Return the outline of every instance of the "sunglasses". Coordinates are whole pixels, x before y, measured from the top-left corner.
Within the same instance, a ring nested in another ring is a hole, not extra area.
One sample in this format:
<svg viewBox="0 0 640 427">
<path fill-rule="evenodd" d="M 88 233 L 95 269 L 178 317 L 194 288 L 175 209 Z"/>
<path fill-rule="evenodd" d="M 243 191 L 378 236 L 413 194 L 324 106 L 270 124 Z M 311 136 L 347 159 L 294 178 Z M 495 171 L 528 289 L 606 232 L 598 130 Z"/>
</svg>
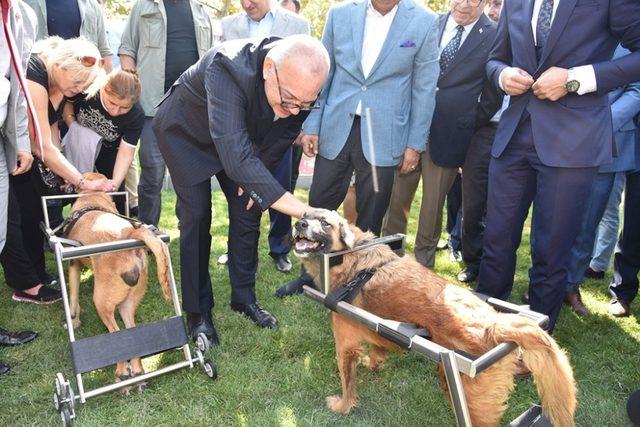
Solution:
<svg viewBox="0 0 640 427">
<path fill-rule="evenodd" d="M 102 67 L 104 62 L 105 61 L 101 58 L 97 58 L 93 56 L 83 56 L 78 58 L 82 65 L 86 67 L 93 67 L 96 63 L 97 61 L 98 65 L 98 66 Z"/>
<path fill-rule="evenodd" d="M 274 62 L 274 70 L 276 78 L 276 82 L 278 87 L 280 100 L 280 105 L 284 108 L 288 110 L 296 108 L 300 111 L 309 111 L 319 109 L 319 105 L 316 106 L 317 98 L 311 102 L 303 103 L 299 104 L 286 101 L 283 100 L 282 92 L 276 67 Z"/>
</svg>

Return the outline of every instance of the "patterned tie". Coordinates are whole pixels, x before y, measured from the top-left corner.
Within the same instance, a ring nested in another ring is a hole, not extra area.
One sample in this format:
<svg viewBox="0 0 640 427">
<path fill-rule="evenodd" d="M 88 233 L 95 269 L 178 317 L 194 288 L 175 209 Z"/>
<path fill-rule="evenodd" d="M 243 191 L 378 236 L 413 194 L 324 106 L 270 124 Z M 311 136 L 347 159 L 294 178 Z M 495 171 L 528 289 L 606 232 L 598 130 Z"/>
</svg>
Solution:
<svg viewBox="0 0 640 427">
<path fill-rule="evenodd" d="M 550 32 L 551 26 L 551 21 L 553 10 L 554 0 L 543 0 L 540 9 L 536 26 L 536 46 L 543 48 L 546 44 Z"/>
<path fill-rule="evenodd" d="M 445 71 L 452 62 L 459 48 L 462 36 L 464 31 L 464 27 L 459 24 L 456 28 L 456 34 L 445 47 L 441 53 L 440 60 L 440 77 L 442 77 Z"/>
<path fill-rule="evenodd" d="M 0 4 L 2 7 L 2 23 L 3 29 L 11 57 L 11 63 L 18 79 L 19 84 L 24 94 L 27 108 L 27 112 L 30 118 L 29 125 L 31 133 L 39 144 L 40 151 L 39 155 L 42 161 L 44 161 L 44 153 L 40 129 L 31 98 L 27 88 L 26 80 L 20 57 L 17 50 L 13 34 L 10 28 L 9 15 L 12 5 L 10 0 L 0 0 Z"/>
</svg>

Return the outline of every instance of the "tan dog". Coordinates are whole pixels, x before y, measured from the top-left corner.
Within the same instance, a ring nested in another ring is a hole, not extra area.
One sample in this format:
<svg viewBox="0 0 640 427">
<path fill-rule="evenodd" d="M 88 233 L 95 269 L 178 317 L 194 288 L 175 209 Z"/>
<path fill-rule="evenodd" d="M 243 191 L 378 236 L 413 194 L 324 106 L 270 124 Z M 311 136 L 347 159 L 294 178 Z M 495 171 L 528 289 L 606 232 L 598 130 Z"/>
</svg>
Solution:
<svg viewBox="0 0 640 427">
<path fill-rule="evenodd" d="M 135 312 L 146 291 L 148 276 L 148 266 L 146 250 L 142 248 L 98 255 L 70 261 L 69 270 L 69 287 L 70 309 L 74 329 L 80 325 L 79 291 L 81 270 L 83 266 L 92 269 L 94 276 L 93 300 L 99 317 L 111 333 L 119 330 L 114 314 L 117 306 L 126 328 L 135 327 Z M 130 239 L 142 240 L 156 257 L 158 278 L 165 298 L 170 301 L 168 255 L 167 245 L 146 228 L 134 228 L 130 222 L 116 215 L 118 213 L 111 196 L 104 193 L 97 192 L 83 195 L 76 200 L 72 207 L 71 216 L 76 212 L 89 208 L 98 208 L 94 210 L 89 210 L 81 216 L 68 232 L 67 237 L 87 245 Z M 130 360 L 130 373 L 126 361 L 117 364 L 115 373 L 117 381 L 143 374 L 144 370 L 139 358 Z M 91 180 L 105 177 L 95 173 L 86 173 L 85 178 Z M 144 384 L 138 384 L 140 391 Z"/>
<path fill-rule="evenodd" d="M 342 264 L 330 268 L 330 276 L 332 289 L 353 280 L 358 272 L 372 267 L 376 272 L 351 304 L 383 318 L 415 324 L 430 331 L 433 341 L 445 347 L 462 351 L 474 355 L 481 355 L 500 343 L 515 342 L 519 347 L 524 365 L 531 370 L 541 398 L 543 411 L 557 427 L 575 425 L 573 420 L 576 407 L 576 389 L 572 371 L 567 357 L 550 336 L 533 322 L 517 315 L 500 313 L 465 289 L 447 283 L 444 279 L 417 263 L 413 257 L 399 257 L 385 245 L 377 245 L 344 256 Z M 335 340 L 337 362 L 342 384 L 342 397 L 327 397 L 327 405 L 333 411 L 347 414 L 357 402 L 356 383 L 356 366 L 359 358 L 364 355 L 363 343 L 368 343 L 370 347 L 367 364 L 370 369 L 378 369 L 385 363 L 387 350 L 400 348 L 374 332 L 339 314 L 331 312 L 332 327 Z M 373 234 L 364 232 L 349 224 L 334 211 L 317 209 L 297 222 L 294 229 L 295 252 L 311 275 L 319 278 L 319 254 L 347 249 L 374 238 Z M 473 379 L 463 375 L 463 384 L 473 426 L 497 426 L 507 406 L 508 397 L 514 386 L 514 372 L 517 355 L 513 352 Z M 443 373 L 440 369 L 441 386 L 446 390 Z"/>
</svg>

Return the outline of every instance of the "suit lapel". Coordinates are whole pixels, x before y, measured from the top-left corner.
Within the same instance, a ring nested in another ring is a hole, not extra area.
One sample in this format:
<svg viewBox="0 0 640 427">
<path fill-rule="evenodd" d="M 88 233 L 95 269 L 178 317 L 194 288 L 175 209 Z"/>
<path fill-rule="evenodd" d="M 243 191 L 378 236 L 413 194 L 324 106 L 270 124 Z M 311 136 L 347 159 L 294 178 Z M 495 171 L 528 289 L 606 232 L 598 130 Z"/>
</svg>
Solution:
<svg viewBox="0 0 640 427">
<path fill-rule="evenodd" d="M 531 22 L 533 16 L 533 12 L 535 0 L 525 0 L 524 7 L 525 12 L 527 12 L 524 23 L 525 27 L 525 45 L 524 49 L 526 49 L 529 60 L 532 65 L 531 69 L 535 69 L 537 64 L 536 53 L 535 48 L 535 44 Z"/>
<path fill-rule="evenodd" d="M 577 0 L 562 0 L 559 4 L 554 18 L 552 24 L 549 36 L 546 44 L 543 50 L 541 58 L 538 67 L 542 66 L 544 62 L 559 39 L 561 34 L 568 22 Z"/>
<path fill-rule="evenodd" d="M 274 11 L 274 20 L 273 27 L 271 32 L 274 34 L 284 34 L 289 21 L 289 17 L 285 13 L 281 13 L 279 8 Z"/>
<path fill-rule="evenodd" d="M 439 16 L 438 24 L 439 28 L 438 45 L 439 47 L 441 43 L 444 31 L 446 27 L 446 24 L 448 20 L 450 12 Z"/>
<path fill-rule="evenodd" d="M 361 64 L 362 54 L 362 48 L 366 15 L 367 1 L 362 1 L 360 2 L 354 2 L 354 9 L 351 15 L 352 23 L 352 34 L 353 46 L 358 69 L 360 69 L 362 75 L 364 75 Z"/>
<path fill-rule="evenodd" d="M 451 69 L 452 69 L 477 48 L 486 37 L 485 27 L 488 25 L 488 19 L 483 13 L 473 27 L 462 45 L 457 52 L 453 60 L 445 71 L 445 75 L 449 73 Z"/>
<path fill-rule="evenodd" d="M 372 76 L 388 54 L 394 50 L 399 49 L 400 43 L 400 38 L 413 18 L 411 11 L 413 9 L 413 5 L 402 0 L 398 4 L 398 9 L 392 23 L 382 48 L 372 68 L 368 78 Z"/>
</svg>

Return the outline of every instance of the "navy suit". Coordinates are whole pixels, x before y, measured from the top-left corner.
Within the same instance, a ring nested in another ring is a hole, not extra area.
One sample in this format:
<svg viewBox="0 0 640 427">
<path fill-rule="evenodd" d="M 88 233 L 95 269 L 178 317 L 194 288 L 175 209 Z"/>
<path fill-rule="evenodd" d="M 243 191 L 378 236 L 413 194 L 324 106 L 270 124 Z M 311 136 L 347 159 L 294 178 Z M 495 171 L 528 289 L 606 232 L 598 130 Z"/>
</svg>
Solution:
<svg viewBox="0 0 640 427">
<path fill-rule="evenodd" d="M 560 0 L 546 44 L 537 59 L 531 23 L 534 0 L 524 0 L 504 3 L 495 43 L 487 64 L 487 74 L 496 86 L 503 68 L 511 66 L 523 69 L 536 79 L 551 66 L 569 68 L 592 64 L 595 72 L 597 92 L 581 95 L 569 94 L 555 102 L 536 98 L 531 90 L 519 96 L 512 97 L 509 107 L 502 115 L 493 146 L 489 177 L 489 193 L 483 258 L 481 264 L 478 290 L 506 300 L 513 285 L 516 258 L 515 252 L 520 242 L 523 224 L 532 201 L 534 205 L 532 227 L 532 267 L 529 273 L 531 309 L 550 315 L 552 330 L 562 303 L 569 252 L 579 228 L 581 215 L 598 166 L 611 162 L 613 142 L 611 115 L 607 94 L 610 90 L 637 80 L 640 72 L 640 3 L 636 0 Z M 611 59 L 618 42 L 633 53 L 618 59 Z"/>
</svg>

